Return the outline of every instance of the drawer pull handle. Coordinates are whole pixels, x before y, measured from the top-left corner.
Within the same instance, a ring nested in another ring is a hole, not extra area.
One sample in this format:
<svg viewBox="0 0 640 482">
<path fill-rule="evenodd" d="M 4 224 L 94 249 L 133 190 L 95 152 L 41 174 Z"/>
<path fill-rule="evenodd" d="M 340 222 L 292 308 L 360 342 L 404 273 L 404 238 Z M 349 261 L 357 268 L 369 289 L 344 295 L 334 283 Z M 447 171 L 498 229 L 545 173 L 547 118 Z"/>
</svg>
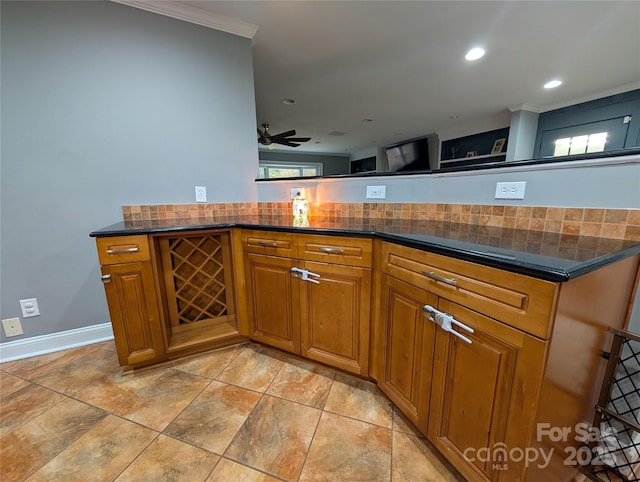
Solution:
<svg viewBox="0 0 640 482">
<path fill-rule="evenodd" d="M 277 243 L 275 242 L 258 241 L 257 244 L 264 247 L 277 247 Z"/>
<path fill-rule="evenodd" d="M 108 254 L 117 254 L 132 253 L 140 251 L 138 246 L 133 246 L 135 247 L 123 248 L 110 248 L 106 250 Z"/>
<path fill-rule="evenodd" d="M 107 283 L 111 282 L 111 274 L 106 274 L 101 276 L 101 279 L 103 283 Z"/>
<path fill-rule="evenodd" d="M 474 333 L 473 329 L 458 321 L 452 316 L 446 313 L 441 312 L 429 305 L 425 305 L 423 308 L 423 314 L 429 317 L 429 320 L 434 322 L 441 327 L 444 331 L 448 332 L 469 344 L 472 344 L 472 340 L 454 330 L 452 325 L 455 325 L 470 333 Z"/>
<path fill-rule="evenodd" d="M 320 247 L 319 250 L 325 253 L 338 254 L 342 254 L 344 253 L 344 249 L 339 248 L 325 247 Z"/>
<path fill-rule="evenodd" d="M 437 281 L 441 281 L 441 282 L 454 286 L 458 285 L 457 284 L 457 280 L 455 279 L 449 278 L 445 278 L 438 275 L 433 272 L 429 272 L 423 271 L 422 272 L 423 275 L 428 277 Z"/>
</svg>

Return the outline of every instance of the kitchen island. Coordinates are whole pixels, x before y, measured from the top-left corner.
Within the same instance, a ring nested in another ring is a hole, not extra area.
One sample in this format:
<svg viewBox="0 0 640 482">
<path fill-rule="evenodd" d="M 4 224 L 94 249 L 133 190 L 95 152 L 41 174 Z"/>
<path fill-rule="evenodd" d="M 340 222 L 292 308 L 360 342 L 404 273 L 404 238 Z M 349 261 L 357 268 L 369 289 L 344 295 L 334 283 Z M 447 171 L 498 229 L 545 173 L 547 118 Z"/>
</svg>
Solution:
<svg viewBox="0 0 640 482">
<path fill-rule="evenodd" d="M 626 328 L 636 287 L 640 257 L 640 242 L 435 221 L 343 218 L 312 221 L 311 227 L 292 227 L 288 216 L 248 215 L 177 220 L 127 221 L 94 231 L 121 364 L 138 367 L 250 339 L 377 381 L 379 387 L 458 470 L 470 480 L 550 480 L 550 474 L 563 481 L 576 470 L 566 465 L 562 446 L 537 435 L 538 424 L 569 428 L 592 421 L 610 339 L 608 328 Z M 522 460 L 497 460 L 475 456 L 481 448 L 490 451 L 501 445 L 554 454 L 544 467 Z M 574 446 L 577 442 L 570 438 L 563 446 Z"/>
</svg>

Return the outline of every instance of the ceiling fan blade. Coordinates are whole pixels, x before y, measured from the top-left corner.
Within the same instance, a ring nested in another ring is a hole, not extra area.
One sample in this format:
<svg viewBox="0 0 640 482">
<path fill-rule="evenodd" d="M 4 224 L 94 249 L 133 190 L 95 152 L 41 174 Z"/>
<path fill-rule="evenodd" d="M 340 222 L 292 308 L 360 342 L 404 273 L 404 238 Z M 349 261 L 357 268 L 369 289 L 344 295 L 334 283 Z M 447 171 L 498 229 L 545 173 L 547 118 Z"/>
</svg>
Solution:
<svg viewBox="0 0 640 482">
<path fill-rule="evenodd" d="M 288 131 L 271 136 L 273 138 L 271 139 L 278 138 L 282 138 L 296 135 L 296 131 L 295 130 L 292 130 Z"/>
<path fill-rule="evenodd" d="M 312 139 L 309 137 L 302 137 L 296 138 L 290 137 L 284 140 L 295 142 L 306 142 Z"/>
<path fill-rule="evenodd" d="M 282 140 L 278 141 L 273 141 L 278 144 L 290 147 L 299 147 L 300 145 L 301 144 L 285 141 L 287 140 Z"/>
</svg>

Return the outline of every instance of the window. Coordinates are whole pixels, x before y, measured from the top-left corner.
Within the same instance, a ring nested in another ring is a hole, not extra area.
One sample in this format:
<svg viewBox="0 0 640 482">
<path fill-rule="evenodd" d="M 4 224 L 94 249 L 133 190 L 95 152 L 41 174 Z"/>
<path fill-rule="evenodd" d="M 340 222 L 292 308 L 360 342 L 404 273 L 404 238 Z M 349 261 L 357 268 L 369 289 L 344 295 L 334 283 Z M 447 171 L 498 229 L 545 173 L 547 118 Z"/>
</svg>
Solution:
<svg viewBox="0 0 640 482">
<path fill-rule="evenodd" d="M 323 176 L 323 163 L 299 162 L 259 161 L 259 168 L 258 179 L 265 179 L 283 178 L 294 177 L 302 177 Z"/>
<path fill-rule="evenodd" d="M 599 152 L 604 151 L 607 137 L 607 132 L 601 132 L 588 135 L 584 135 L 555 139 L 555 146 L 553 156 L 562 156 L 580 154 Z"/>
</svg>

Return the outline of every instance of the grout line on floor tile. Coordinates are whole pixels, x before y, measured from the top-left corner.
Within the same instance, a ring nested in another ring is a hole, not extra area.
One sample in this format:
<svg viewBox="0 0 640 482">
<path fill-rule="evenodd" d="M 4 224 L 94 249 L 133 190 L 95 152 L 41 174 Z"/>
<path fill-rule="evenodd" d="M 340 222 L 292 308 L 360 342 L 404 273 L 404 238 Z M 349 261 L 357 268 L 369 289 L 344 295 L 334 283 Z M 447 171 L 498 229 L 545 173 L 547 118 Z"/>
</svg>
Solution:
<svg viewBox="0 0 640 482">
<path fill-rule="evenodd" d="M 110 412 L 99 408 L 85 402 L 80 402 L 91 407 L 102 411 L 106 413 L 106 416 L 97 422 L 89 428 L 82 434 L 76 438 L 70 441 L 65 447 L 50 458 L 46 460 L 40 465 L 31 472 L 25 475 L 25 478 L 22 480 L 26 480 L 32 476 L 46 465 L 65 451 L 74 443 L 81 438 L 87 433 L 92 430 L 108 416 Z M 30 422 L 34 421 L 41 417 L 46 413 L 50 411 L 53 407 L 52 407 L 30 420 Z M 63 394 L 68 400 L 70 397 Z M 60 403 L 67 401 L 63 399 Z M 56 404 L 56 406 L 60 404 Z"/>
<path fill-rule="evenodd" d="M 285 479 L 274 474 L 272 474 L 261 469 L 254 467 L 233 459 L 229 457 L 224 456 L 220 456 L 220 460 L 224 459 L 250 469 L 257 472 L 264 474 L 268 476 L 284 482 L 289 482 Z M 219 460 L 218 463 L 220 462 Z"/>
<path fill-rule="evenodd" d="M 163 434 L 155 430 L 149 429 L 157 433 L 156 437 L 155 437 L 142 449 L 140 451 L 122 470 L 118 475 L 113 478 L 113 481 L 117 480 L 131 465 L 135 463 L 138 458 Z M 149 428 L 150 427 L 144 427 Z M 128 419 L 123 419 L 126 420 Z"/>
<path fill-rule="evenodd" d="M 34 420 L 65 401 L 68 397 L 65 395 L 45 387 L 29 382 L 31 384 L 43 389 L 51 391 L 60 395 L 65 396 L 60 401 L 56 403 L 37 415 L 36 415 L 31 418 L 24 421 L 2 436 L 2 439 L 20 428 Z M 2 412 L 2 403 L 7 403 L 9 397 L 5 397 L 0 404 L 0 412 Z M 29 387 L 24 387 L 17 392 L 14 392 L 11 396 L 15 395 L 23 390 Z"/>
<path fill-rule="evenodd" d="M 362 422 L 378 427 L 393 431 L 393 409 L 395 406 L 391 401 L 387 395 L 379 389 L 379 386 L 374 388 L 391 403 L 392 410 L 391 411 L 391 426 L 387 427 L 368 421 L 357 418 L 356 417 L 344 414 L 327 409 L 323 409 L 323 411 L 336 415 Z M 333 382 L 332 385 L 333 388 Z"/>
<path fill-rule="evenodd" d="M 304 460 L 301 466 L 300 471 L 296 480 L 299 480 L 303 472 L 306 465 L 308 456 L 311 450 L 311 446 L 313 445 L 318 428 L 319 425 L 322 418 L 322 415 L 326 412 L 322 409 L 315 428 L 308 447 L 304 457 Z M 332 379 L 332 383 L 333 385 L 333 381 Z"/>
<path fill-rule="evenodd" d="M 237 352 L 217 373 L 213 376 L 199 375 L 212 380 L 217 380 L 217 378 L 248 346 L 249 345 L 245 342 L 238 344 L 227 347 L 211 350 L 207 352 L 196 354 L 189 357 L 181 358 L 173 361 L 173 362 L 194 360 L 200 358 L 205 358 L 206 356 L 210 356 L 216 353 L 216 352 L 220 352 L 226 349 L 238 348 Z M 188 373 L 192 373 L 182 369 L 179 366 L 175 366 L 174 369 Z"/>
<path fill-rule="evenodd" d="M 295 480 L 299 480 L 305 468 L 310 450 L 315 440 L 320 422 L 324 413 L 362 423 L 373 427 L 387 429 L 391 434 L 390 462 L 388 480 L 392 481 L 394 448 L 393 436 L 394 432 L 427 442 L 426 438 L 416 434 L 395 430 L 394 418 L 400 413 L 392 403 L 391 427 L 387 427 L 351 416 L 327 410 L 326 406 L 338 375 L 370 383 L 374 383 L 370 380 L 359 377 L 340 370 L 333 369 L 315 361 L 311 360 L 257 343 L 240 343 L 237 353 L 221 368 L 216 377 L 220 375 L 244 351 L 250 349 L 278 359 L 283 362 L 262 392 L 228 382 L 189 372 L 172 365 L 144 367 L 140 370 L 157 369 L 161 375 L 173 372 L 187 373 L 209 381 L 170 422 L 161 430 L 157 430 L 75 397 L 76 393 L 88 384 L 70 394 L 64 393 L 10 372 L 2 367 L 0 371 L 30 384 L 13 393 L 18 393 L 30 386 L 39 387 L 62 396 L 62 400 L 25 423 L 28 423 L 37 419 L 66 400 L 72 400 L 97 409 L 107 415 L 89 429 L 27 475 L 31 476 L 47 464 L 65 452 L 74 444 L 101 423 L 110 415 L 151 431 L 156 434 L 148 444 L 140 450 L 115 478 L 119 477 L 147 451 L 163 435 L 172 439 L 220 457 L 210 470 L 205 479 L 210 477 L 220 463 L 222 458 L 257 472 L 287 482 L 280 477 L 224 455 L 256 409 L 266 396 L 318 410 L 320 415 L 315 426 L 299 472 Z M 194 403 L 211 384 L 213 380 L 221 384 L 237 387 L 259 394 L 257 401 L 221 455 L 192 443 L 163 432 Z M 326 397 L 320 407 L 308 405 L 298 401 L 290 400 L 279 395 L 268 393 L 277 378 L 281 375 L 286 364 L 296 366 L 296 362 L 302 362 L 316 369 L 321 368 L 332 374 Z M 91 356 L 101 356 L 116 357 L 115 353 L 100 345 L 93 350 Z M 426 443 L 430 450 L 440 462 L 444 461 L 433 448 L 432 444 Z M 101 376 L 118 371 L 122 367 L 116 367 L 105 371 Z M 387 396 L 375 385 L 376 394 L 381 394 L 388 400 Z M 451 467 L 445 463 L 445 468 L 454 473 Z M 126 404 L 134 394 L 121 403 Z M 15 427 L 10 433 L 20 427 Z"/>
</svg>

